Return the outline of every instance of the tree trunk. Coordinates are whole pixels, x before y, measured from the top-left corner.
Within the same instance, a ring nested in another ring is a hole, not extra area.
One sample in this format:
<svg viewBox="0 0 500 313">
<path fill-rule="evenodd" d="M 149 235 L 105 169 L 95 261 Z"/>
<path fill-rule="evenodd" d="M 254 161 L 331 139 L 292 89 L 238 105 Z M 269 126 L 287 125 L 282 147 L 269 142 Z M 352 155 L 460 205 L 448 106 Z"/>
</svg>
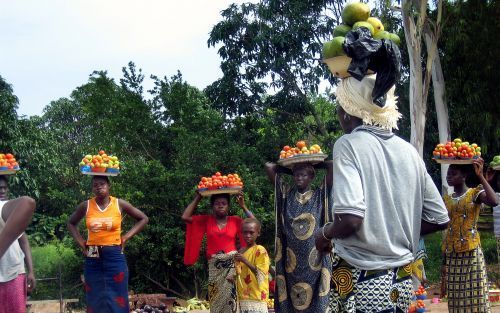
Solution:
<svg viewBox="0 0 500 313">
<path fill-rule="evenodd" d="M 432 66 L 429 70 L 432 77 L 434 100 L 436 109 L 439 137 L 439 142 L 444 143 L 451 140 L 449 118 L 449 114 L 445 96 L 445 82 L 437 47 L 437 43 L 439 39 L 441 31 L 442 7 L 442 0 L 439 0 L 437 8 L 438 12 L 436 21 L 433 25 L 434 29 L 431 28 L 431 24 L 427 23 L 424 28 L 424 37 L 427 49 L 428 56 L 432 58 Z M 447 193 L 449 187 L 446 181 L 446 176 L 449 165 L 445 164 L 441 164 L 441 168 L 442 190 L 443 194 Z"/>
<path fill-rule="evenodd" d="M 421 48 L 421 32 L 423 23 L 420 19 L 425 18 L 425 9 L 424 16 L 420 16 L 416 25 L 413 18 L 414 14 L 413 3 L 410 1 L 402 0 L 402 17 L 410 64 L 410 87 L 409 91 L 410 109 L 410 117 L 411 129 L 410 142 L 417 150 L 420 156 L 423 156 L 423 147 L 425 131 L 426 113 L 427 106 L 424 97 L 424 91 L 422 79 Z"/>
<path fill-rule="evenodd" d="M 436 110 L 438 127 L 439 137 L 439 142 L 444 143 L 451 140 L 448 108 L 445 97 L 445 82 L 439 57 L 437 55 L 434 59 L 432 69 L 432 78 L 434 99 Z M 449 165 L 445 164 L 441 164 L 441 168 L 442 190 L 443 194 L 448 192 L 449 185 L 448 187 L 446 180 L 446 175 Z M 430 40 L 430 36 L 425 35 L 426 43 Z"/>
</svg>

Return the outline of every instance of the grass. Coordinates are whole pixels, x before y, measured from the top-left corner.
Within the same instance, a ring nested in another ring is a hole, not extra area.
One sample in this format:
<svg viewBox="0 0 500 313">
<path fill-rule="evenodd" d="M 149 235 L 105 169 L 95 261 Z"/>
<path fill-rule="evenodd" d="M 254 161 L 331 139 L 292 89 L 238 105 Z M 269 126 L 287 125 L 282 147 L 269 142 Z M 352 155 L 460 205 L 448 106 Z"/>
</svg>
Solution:
<svg viewBox="0 0 500 313">
<path fill-rule="evenodd" d="M 425 242 L 428 258 L 424 261 L 427 278 L 430 284 L 439 284 L 440 278 L 440 272 L 442 260 L 441 252 L 442 234 L 440 231 L 429 235 L 425 237 Z M 486 261 L 489 281 L 498 285 L 497 283 L 500 279 L 500 274 L 498 271 L 498 266 L 496 244 L 496 239 L 492 231 L 480 231 L 481 240 L 481 244 Z"/>
</svg>

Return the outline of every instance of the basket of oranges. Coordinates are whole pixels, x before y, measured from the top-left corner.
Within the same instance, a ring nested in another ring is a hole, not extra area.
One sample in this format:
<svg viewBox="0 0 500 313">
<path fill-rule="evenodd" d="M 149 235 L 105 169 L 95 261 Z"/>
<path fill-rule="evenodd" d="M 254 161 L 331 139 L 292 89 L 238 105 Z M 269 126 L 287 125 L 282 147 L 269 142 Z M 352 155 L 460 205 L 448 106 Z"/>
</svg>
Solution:
<svg viewBox="0 0 500 313">
<path fill-rule="evenodd" d="M 201 178 L 197 186 L 197 190 L 201 195 L 206 197 L 215 194 L 221 194 L 225 193 L 230 194 L 235 194 L 239 192 L 243 189 L 243 183 L 239 175 L 235 173 L 232 173 L 225 175 L 218 171 L 213 175 Z"/>
<path fill-rule="evenodd" d="M 10 175 L 14 174 L 20 169 L 15 157 L 13 154 L 9 153 L 3 154 L 5 153 L 0 153 L 0 175 Z"/>
<path fill-rule="evenodd" d="M 308 163 L 315 164 L 323 162 L 327 158 L 327 154 L 323 153 L 320 146 L 316 144 L 311 145 L 308 149 L 306 142 L 303 140 L 301 140 L 296 143 L 295 148 L 287 145 L 283 147 L 280 153 L 280 157 L 277 163 L 282 166 L 287 167 L 292 167 L 296 164 L 301 163 Z"/>
<path fill-rule="evenodd" d="M 79 167 L 82 174 L 87 175 L 112 176 L 117 176 L 120 172 L 120 162 L 118 157 L 106 154 L 105 150 L 100 150 L 97 155 L 85 155 L 79 164 Z"/>
<path fill-rule="evenodd" d="M 457 138 L 452 141 L 442 144 L 444 143 L 437 144 L 433 152 L 433 158 L 437 163 L 446 164 L 472 164 L 474 159 L 480 158 L 481 154 L 481 149 L 476 143 L 469 144 L 469 142 L 463 141 L 459 138 Z"/>
</svg>

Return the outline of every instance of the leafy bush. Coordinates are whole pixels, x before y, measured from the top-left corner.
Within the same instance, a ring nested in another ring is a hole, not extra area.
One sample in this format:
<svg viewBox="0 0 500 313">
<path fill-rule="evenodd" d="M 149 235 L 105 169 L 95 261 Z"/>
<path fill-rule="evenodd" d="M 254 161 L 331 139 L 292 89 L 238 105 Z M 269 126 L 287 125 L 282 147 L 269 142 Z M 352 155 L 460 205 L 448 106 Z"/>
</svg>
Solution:
<svg viewBox="0 0 500 313">
<path fill-rule="evenodd" d="M 83 272 L 83 258 L 76 255 L 74 250 L 61 242 L 54 241 L 39 247 L 32 247 L 32 253 L 34 265 L 34 269 L 37 280 L 37 287 L 31 295 L 31 299 L 39 300 L 52 299 L 59 299 L 59 273 L 61 273 L 62 279 L 62 292 L 64 298 L 80 298 L 83 294 L 81 284 L 80 276 Z"/>
</svg>

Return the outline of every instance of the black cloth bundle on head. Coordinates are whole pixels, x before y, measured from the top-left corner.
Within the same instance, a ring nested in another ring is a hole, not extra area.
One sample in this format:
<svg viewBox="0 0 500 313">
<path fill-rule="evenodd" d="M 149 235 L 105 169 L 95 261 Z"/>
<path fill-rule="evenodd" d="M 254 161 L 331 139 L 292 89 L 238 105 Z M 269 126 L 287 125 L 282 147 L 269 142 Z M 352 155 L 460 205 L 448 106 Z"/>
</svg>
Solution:
<svg viewBox="0 0 500 313">
<path fill-rule="evenodd" d="M 368 28 L 362 27 L 350 31 L 346 34 L 343 48 L 346 53 L 352 60 L 348 68 L 348 73 L 360 82 L 367 73 L 369 69 L 377 73 L 376 81 L 372 93 L 373 102 L 378 106 L 383 107 L 385 103 L 385 96 L 388 90 L 396 83 L 400 76 L 400 71 L 401 55 L 398 46 L 390 40 L 386 39 L 377 40 L 373 38 Z"/>
</svg>

